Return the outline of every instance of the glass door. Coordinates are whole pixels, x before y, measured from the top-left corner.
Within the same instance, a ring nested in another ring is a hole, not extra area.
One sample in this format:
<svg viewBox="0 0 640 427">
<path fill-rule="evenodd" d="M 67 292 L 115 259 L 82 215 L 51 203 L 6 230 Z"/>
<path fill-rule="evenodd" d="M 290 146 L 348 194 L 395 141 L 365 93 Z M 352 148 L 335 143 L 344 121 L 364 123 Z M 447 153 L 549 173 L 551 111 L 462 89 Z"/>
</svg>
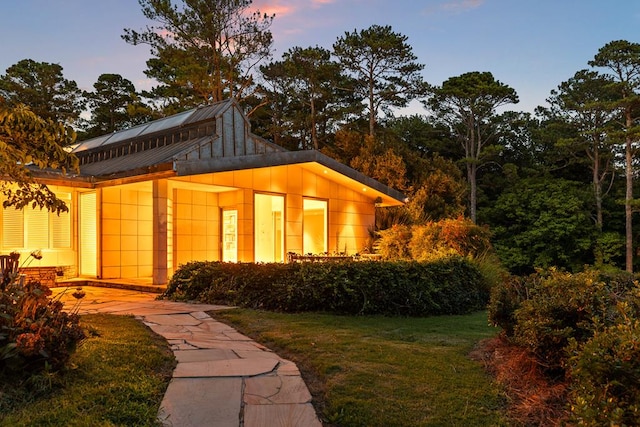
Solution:
<svg viewBox="0 0 640 427">
<path fill-rule="evenodd" d="M 97 201 L 95 192 L 79 193 L 79 274 L 82 276 L 90 276 L 95 277 L 97 273 L 97 220 L 96 213 Z"/>
<path fill-rule="evenodd" d="M 238 214 L 237 210 L 224 209 L 222 213 L 222 262 L 237 262 L 237 239 L 238 235 L 237 228 L 237 222 Z"/>
<path fill-rule="evenodd" d="M 255 194 L 254 232 L 255 252 L 254 258 L 256 262 L 284 262 L 284 196 L 263 194 Z"/>
</svg>

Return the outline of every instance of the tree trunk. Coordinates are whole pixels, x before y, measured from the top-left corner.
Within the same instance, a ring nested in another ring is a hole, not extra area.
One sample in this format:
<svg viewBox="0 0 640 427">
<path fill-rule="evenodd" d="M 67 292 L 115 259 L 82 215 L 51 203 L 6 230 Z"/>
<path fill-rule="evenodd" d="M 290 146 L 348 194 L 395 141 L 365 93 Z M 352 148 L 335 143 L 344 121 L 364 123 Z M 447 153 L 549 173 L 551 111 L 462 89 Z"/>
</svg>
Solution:
<svg viewBox="0 0 640 427">
<path fill-rule="evenodd" d="M 474 163 L 467 163 L 467 177 L 469 181 L 470 187 L 470 218 L 474 224 L 476 223 L 477 187 L 476 179 L 477 171 L 477 165 Z"/>
<path fill-rule="evenodd" d="M 626 262 L 626 271 L 633 274 L 633 241 L 632 218 L 633 181 L 633 167 L 632 144 L 632 138 L 627 135 L 625 147 L 626 169 L 626 185 L 625 208 Z M 627 129 L 630 129 L 632 125 L 630 111 L 627 114 Z"/>
</svg>

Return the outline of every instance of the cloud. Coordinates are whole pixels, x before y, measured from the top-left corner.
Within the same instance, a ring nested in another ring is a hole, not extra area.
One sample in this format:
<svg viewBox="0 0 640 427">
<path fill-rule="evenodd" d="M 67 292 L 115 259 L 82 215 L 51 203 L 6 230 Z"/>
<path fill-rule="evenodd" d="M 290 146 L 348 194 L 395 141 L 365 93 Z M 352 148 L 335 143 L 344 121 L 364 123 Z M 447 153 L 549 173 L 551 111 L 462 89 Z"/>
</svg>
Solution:
<svg viewBox="0 0 640 427">
<path fill-rule="evenodd" d="M 270 15 L 275 14 L 277 18 L 289 15 L 295 12 L 295 8 L 293 5 L 289 4 L 290 2 L 279 0 L 255 0 L 252 4 L 252 10 L 256 9 L 265 14 Z"/>
</svg>

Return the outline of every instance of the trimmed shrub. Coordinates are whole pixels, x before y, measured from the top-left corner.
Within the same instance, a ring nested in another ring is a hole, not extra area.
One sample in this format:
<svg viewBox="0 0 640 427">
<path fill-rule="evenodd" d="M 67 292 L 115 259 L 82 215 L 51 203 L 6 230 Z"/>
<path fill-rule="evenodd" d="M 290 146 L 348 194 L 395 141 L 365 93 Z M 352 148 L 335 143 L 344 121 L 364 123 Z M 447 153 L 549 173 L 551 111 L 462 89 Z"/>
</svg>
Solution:
<svg viewBox="0 0 640 427">
<path fill-rule="evenodd" d="M 195 300 L 203 302 L 286 312 L 320 311 L 342 314 L 372 314 L 414 316 L 449 314 L 461 314 L 484 308 L 488 300 L 487 287 L 477 267 L 468 260 L 458 256 L 429 263 L 406 261 L 390 262 L 360 261 L 313 263 L 267 264 L 204 262 L 192 262 L 180 267 L 169 283 L 163 297 L 180 300 Z"/>
</svg>

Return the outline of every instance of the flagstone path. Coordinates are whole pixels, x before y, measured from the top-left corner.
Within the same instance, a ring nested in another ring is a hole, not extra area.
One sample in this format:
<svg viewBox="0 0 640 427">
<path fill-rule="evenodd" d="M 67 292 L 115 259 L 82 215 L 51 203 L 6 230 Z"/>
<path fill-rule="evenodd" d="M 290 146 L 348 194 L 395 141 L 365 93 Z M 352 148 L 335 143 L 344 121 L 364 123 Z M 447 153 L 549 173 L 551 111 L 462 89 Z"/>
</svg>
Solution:
<svg viewBox="0 0 640 427">
<path fill-rule="evenodd" d="M 86 295 L 79 302 L 78 312 L 82 314 L 101 313 L 133 315 L 168 341 L 178 362 L 162 402 L 158 416 L 164 426 L 183 427 L 195 426 L 234 427 L 322 427 L 311 403 L 311 396 L 295 363 L 286 360 L 228 326 L 211 318 L 205 311 L 227 309 L 223 306 L 154 300 L 157 294 L 135 291 L 87 286 L 82 288 Z M 59 295 L 67 308 L 71 309 L 78 302 L 72 295 L 76 287 L 64 288 L 53 288 L 54 296 Z"/>
</svg>

